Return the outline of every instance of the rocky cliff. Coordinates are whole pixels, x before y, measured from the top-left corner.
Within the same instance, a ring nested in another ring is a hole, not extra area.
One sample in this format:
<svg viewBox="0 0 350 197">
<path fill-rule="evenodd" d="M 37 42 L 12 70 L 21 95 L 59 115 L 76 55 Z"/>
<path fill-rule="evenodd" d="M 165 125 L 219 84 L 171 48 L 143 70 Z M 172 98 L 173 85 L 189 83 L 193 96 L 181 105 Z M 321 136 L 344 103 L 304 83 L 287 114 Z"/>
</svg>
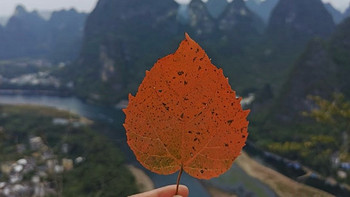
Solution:
<svg viewBox="0 0 350 197">
<path fill-rule="evenodd" d="M 344 18 L 346 18 L 350 17 L 350 3 L 349 6 L 346 10 L 343 15 Z"/>
<path fill-rule="evenodd" d="M 83 13 L 79 13 L 73 9 L 68 10 L 63 10 L 52 12 L 51 16 L 46 25 L 49 31 L 48 34 L 48 42 L 50 47 L 50 51 L 49 58 L 53 61 L 57 62 L 63 60 L 74 60 L 78 57 L 81 47 L 85 22 L 87 14 Z"/>
<path fill-rule="evenodd" d="M 267 0 L 263 1 L 259 0 L 247 0 L 246 3 L 247 7 L 252 10 L 252 11 L 258 15 L 263 19 L 265 23 L 268 23 L 270 15 L 273 9 L 274 9 L 277 4 L 279 0 Z"/>
<path fill-rule="evenodd" d="M 173 0 L 158 1 L 154 0 L 100 0 L 88 19 L 85 28 L 85 34 L 81 54 L 76 63 L 71 65 L 65 72 L 73 76 L 75 87 L 79 96 L 102 103 L 114 103 L 123 98 L 130 92 L 135 92 L 144 75 L 144 71 L 150 68 L 154 64 L 155 60 L 174 51 L 178 43 L 183 37 L 184 32 L 188 32 L 195 40 L 205 48 L 215 64 L 225 69 L 225 75 L 229 77 L 231 85 L 240 92 L 245 92 L 269 86 L 275 94 L 288 76 L 292 63 L 308 42 L 315 36 L 326 37 L 332 32 L 335 26 L 331 16 L 324 7 L 321 0 L 280 0 L 273 12 L 266 32 L 262 20 L 248 8 L 243 0 L 236 0 L 227 4 L 224 11 L 216 19 L 209 13 L 207 5 L 200 0 L 192 0 L 189 5 L 180 8 Z M 179 21 L 179 13 L 186 17 Z"/>
<path fill-rule="evenodd" d="M 315 37 L 327 38 L 334 31 L 335 25 L 331 16 L 325 8 L 321 0 L 280 0 L 271 14 L 268 26 L 263 40 L 258 47 L 261 47 L 262 55 L 259 62 L 266 62 L 271 72 L 277 71 L 281 74 L 277 74 L 282 80 L 286 78 L 293 63 L 305 48 L 308 42 Z"/>
<path fill-rule="evenodd" d="M 254 13 L 249 10 L 243 0 L 235 0 L 230 3 L 226 8 L 226 9 L 222 15 L 219 19 L 219 29 L 224 32 L 225 32 L 229 35 L 242 38 L 248 36 L 255 36 L 263 32 L 264 25 L 262 20 Z"/>
<path fill-rule="evenodd" d="M 192 35 L 200 39 L 204 39 L 209 37 L 214 34 L 217 30 L 216 28 L 216 24 L 214 19 L 210 14 L 207 8 L 205 3 L 200 0 L 193 0 L 189 3 L 188 8 L 189 18 L 189 22 L 188 24 L 190 28 L 188 29 L 191 31 L 196 35 Z"/>
<path fill-rule="evenodd" d="M 337 72 L 338 70 L 336 65 L 333 61 L 327 50 L 327 47 L 323 40 L 313 40 L 308 46 L 306 50 L 299 60 L 296 63 L 287 83 L 283 88 L 281 95 L 280 102 L 278 102 L 278 112 L 276 118 L 276 122 L 283 123 L 291 123 L 302 119 L 301 112 L 311 109 L 313 106 L 311 101 L 306 97 L 309 95 L 317 95 L 325 97 L 329 97 L 339 86 L 337 78 Z"/>
<path fill-rule="evenodd" d="M 267 34 L 273 39 L 283 45 L 294 44 L 292 45 L 304 44 L 312 38 L 316 36 L 325 37 L 329 36 L 333 31 L 335 27 L 332 17 L 328 12 L 321 1 L 322 0 L 280 0 L 271 14 L 267 30 Z"/>
<path fill-rule="evenodd" d="M 326 9 L 331 15 L 333 19 L 333 21 L 337 24 L 338 24 L 342 21 L 344 16 L 343 15 L 341 12 L 336 9 L 329 3 L 325 3 L 324 5 Z"/>
<path fill-rule="evenodd" d="M 331 39 L 329 49 L 329 54 L 331 54 L 333 61 L 337 64 L 339 72 L 338 73 L 339 87 L 339 91 L 340 91 L 350 98 L 350 43 L 350 18 L 347 18 L 338 26 L 336 30 Z"/>
<path fill-rule="evenodd" d="M 348 76 L 350 75 L 350 19 L 347 19 L 338 27 L 328 42 L 317 39 L 311 42 L 308 46 L 306 50 L 295 65 L 293 70 L 275 107 L 272 118 L 276 122 L 283 124 L 295 124 L 304 118 L 301 116 L 301 112 L 310 110 L 314 107 L 313 103 L 306 97 L 309 95 L 317 95 L 329 99 L 334 92 L 339 92 L 343 93 L 350 99 L 350 81 Z"/>
<path fill-rule="evenodd" d="M 85 37 L 81 54 L 77 62 L 66 71 L 72 75 L 74 80 L 76 89 L 79 95 L 88 99 L 100 102 L 112 103 L 125 96 L 129 89 L 135 90 L 143 77 L 145 70 L 151 67 L 156 59 L 169 53 L 175 49 L 176 45 L 174 40 L 178 32 L 178 26 L 176 20 L 176 16 L 178 5 L 172 0 L 100 0 L 95 8 L 88 18 L 85 27 Z"/>
</svg>

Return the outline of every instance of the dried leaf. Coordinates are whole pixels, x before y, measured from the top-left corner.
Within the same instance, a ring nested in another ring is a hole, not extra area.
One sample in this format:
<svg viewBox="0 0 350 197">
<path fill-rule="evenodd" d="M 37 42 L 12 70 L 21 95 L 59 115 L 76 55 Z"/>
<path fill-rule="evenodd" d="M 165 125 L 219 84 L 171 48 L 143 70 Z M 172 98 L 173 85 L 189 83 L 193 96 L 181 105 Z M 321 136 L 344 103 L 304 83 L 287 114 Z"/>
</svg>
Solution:
<svg viewBox="0 0 350 197">
<path fill-rule="evenodd" d="M 249 112 L 248 110 L 243 111 L 240 104 L 241 98 L 236 98 L 236 94 L 231 88 L 221 69 L 214 66 L 203 49 L 186 34 L 186 39 L 182 41 L 178 49 L 175 53 L 158 60 L 152 69 L 146 72 L 146 76 L 141 84 L 135 97 L 129 95 L 129 106 L 124 110 L 126 117 L 124 126 L 126 130 L 128 144 L 135 154 L 139 162 L 148 169 L 158 174 L 171 174 L 183 168 L 190 176 L 202 179 L 208 179 L 218 176 L 228 170 L 235 159 L 240 153 L 248 135 L 247 130 L 248 122 L 246 118 Z"/>
</svg>

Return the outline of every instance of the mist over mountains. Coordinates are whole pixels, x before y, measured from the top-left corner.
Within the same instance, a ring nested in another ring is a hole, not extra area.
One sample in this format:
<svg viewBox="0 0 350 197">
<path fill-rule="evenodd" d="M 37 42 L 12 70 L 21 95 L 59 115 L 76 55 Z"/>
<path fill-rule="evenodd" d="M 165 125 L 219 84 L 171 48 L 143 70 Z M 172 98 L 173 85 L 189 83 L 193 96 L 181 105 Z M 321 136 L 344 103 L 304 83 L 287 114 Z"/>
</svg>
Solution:
<svg viewBox="0 0 350 197">
<path fill-rule="evenodd" d="M 85 21 L 87 14 L 83 13 L 79 13 L 73 9 L 57 11 L 53 12 L 48 20 L 41 17 L 37 11 L 28 12 L 23 6 L 17 6 L 13 16 L 9 18 L 5 26 L 0 26 L 0 59 L 27 58 L 45 58 L 55 62 L 66 61 L 71 61 L 75 59 L 79 52 L 82 39 Z"/>
</svg>

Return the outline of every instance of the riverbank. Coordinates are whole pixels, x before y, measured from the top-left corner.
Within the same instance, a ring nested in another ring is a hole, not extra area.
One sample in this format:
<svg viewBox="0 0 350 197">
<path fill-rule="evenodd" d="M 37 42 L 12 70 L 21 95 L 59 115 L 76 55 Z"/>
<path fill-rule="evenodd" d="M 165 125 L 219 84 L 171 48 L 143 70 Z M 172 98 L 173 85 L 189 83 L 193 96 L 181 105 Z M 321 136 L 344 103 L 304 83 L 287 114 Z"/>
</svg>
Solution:
<svg viewBox="0 0 350 197">
<path fill-rule="evenodd" d="M 57 90 L 39 89 L 0 89 L 0 94 L 3 95 L 15 95 L 13 96 L 20 95 L 38 95 L 53 96 L 64 97 L 68 97 L 73 95 L 70 91 L 64 90 Z"/>
<path fill-rule="evenodd" d="M 154 184 L 150 177 L 142 170 L 132 165 L 128 165 L 125 167 L 127 167 L 134 177 L 136 182 L 136 184 L 138 188 L 139 192 L 144 192 L 152 190 L 155 188 L 154 185 Z"/>
<path fill-rule="evenodd" d="M 207 190 L 210 194 L 211 196 L 216 197 L 238 197 L 237 195 L 226 192 L 210 185 L 205 185 L 205 186 Z"/>
<path fill-rule="evenodd" d="M 273 189 L 277 194 L 279 196 L 288 197 L 298 196 L 319 197 L 329 197 L 334 196 L 328 193 L 318 189 L 299 183 L 271 169 L 259 163 L 253 159 L 248 156 L 244 151 L 242 153 L 235 162 L 240 167 L 248 174 L 253 177 L 263 182 Z"/>
</svg>

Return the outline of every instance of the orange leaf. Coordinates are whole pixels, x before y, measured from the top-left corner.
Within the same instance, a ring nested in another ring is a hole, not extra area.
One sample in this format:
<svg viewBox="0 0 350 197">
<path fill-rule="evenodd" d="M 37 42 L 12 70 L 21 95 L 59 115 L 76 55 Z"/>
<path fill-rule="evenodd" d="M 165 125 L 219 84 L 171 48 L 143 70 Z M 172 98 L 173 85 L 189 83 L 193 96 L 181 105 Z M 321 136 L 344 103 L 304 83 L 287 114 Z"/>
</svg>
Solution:
<svg viewBox="0 0 350 197">
<path fill-rule="evenodd" d="M 158 60 L 150 71 L 146 71 L 146 76 L 141 84 L 135 97 L 129 95 L 129 106 L 124 110 L 126 117 L 124 126 L 126 130 L 128 144 L 135 154 L 139 162 L 146 168 L 156 173 L 163 174 L 171 174 L 183 168 L 190 176 L 202 179 L 208 179 L 218 176 L 228 170 L 241 151 L 247 138 L 248 121 L 246 120 L 249 110 L 242 110 L 240 103 L 241 98 L 237 98 L 235 93 L 230 86 L 222 71 L 213 65 L 204 50 L 186 34 L 186 39 L 182 41 L 178 49 L 175 53 Z"/>
</svg>

